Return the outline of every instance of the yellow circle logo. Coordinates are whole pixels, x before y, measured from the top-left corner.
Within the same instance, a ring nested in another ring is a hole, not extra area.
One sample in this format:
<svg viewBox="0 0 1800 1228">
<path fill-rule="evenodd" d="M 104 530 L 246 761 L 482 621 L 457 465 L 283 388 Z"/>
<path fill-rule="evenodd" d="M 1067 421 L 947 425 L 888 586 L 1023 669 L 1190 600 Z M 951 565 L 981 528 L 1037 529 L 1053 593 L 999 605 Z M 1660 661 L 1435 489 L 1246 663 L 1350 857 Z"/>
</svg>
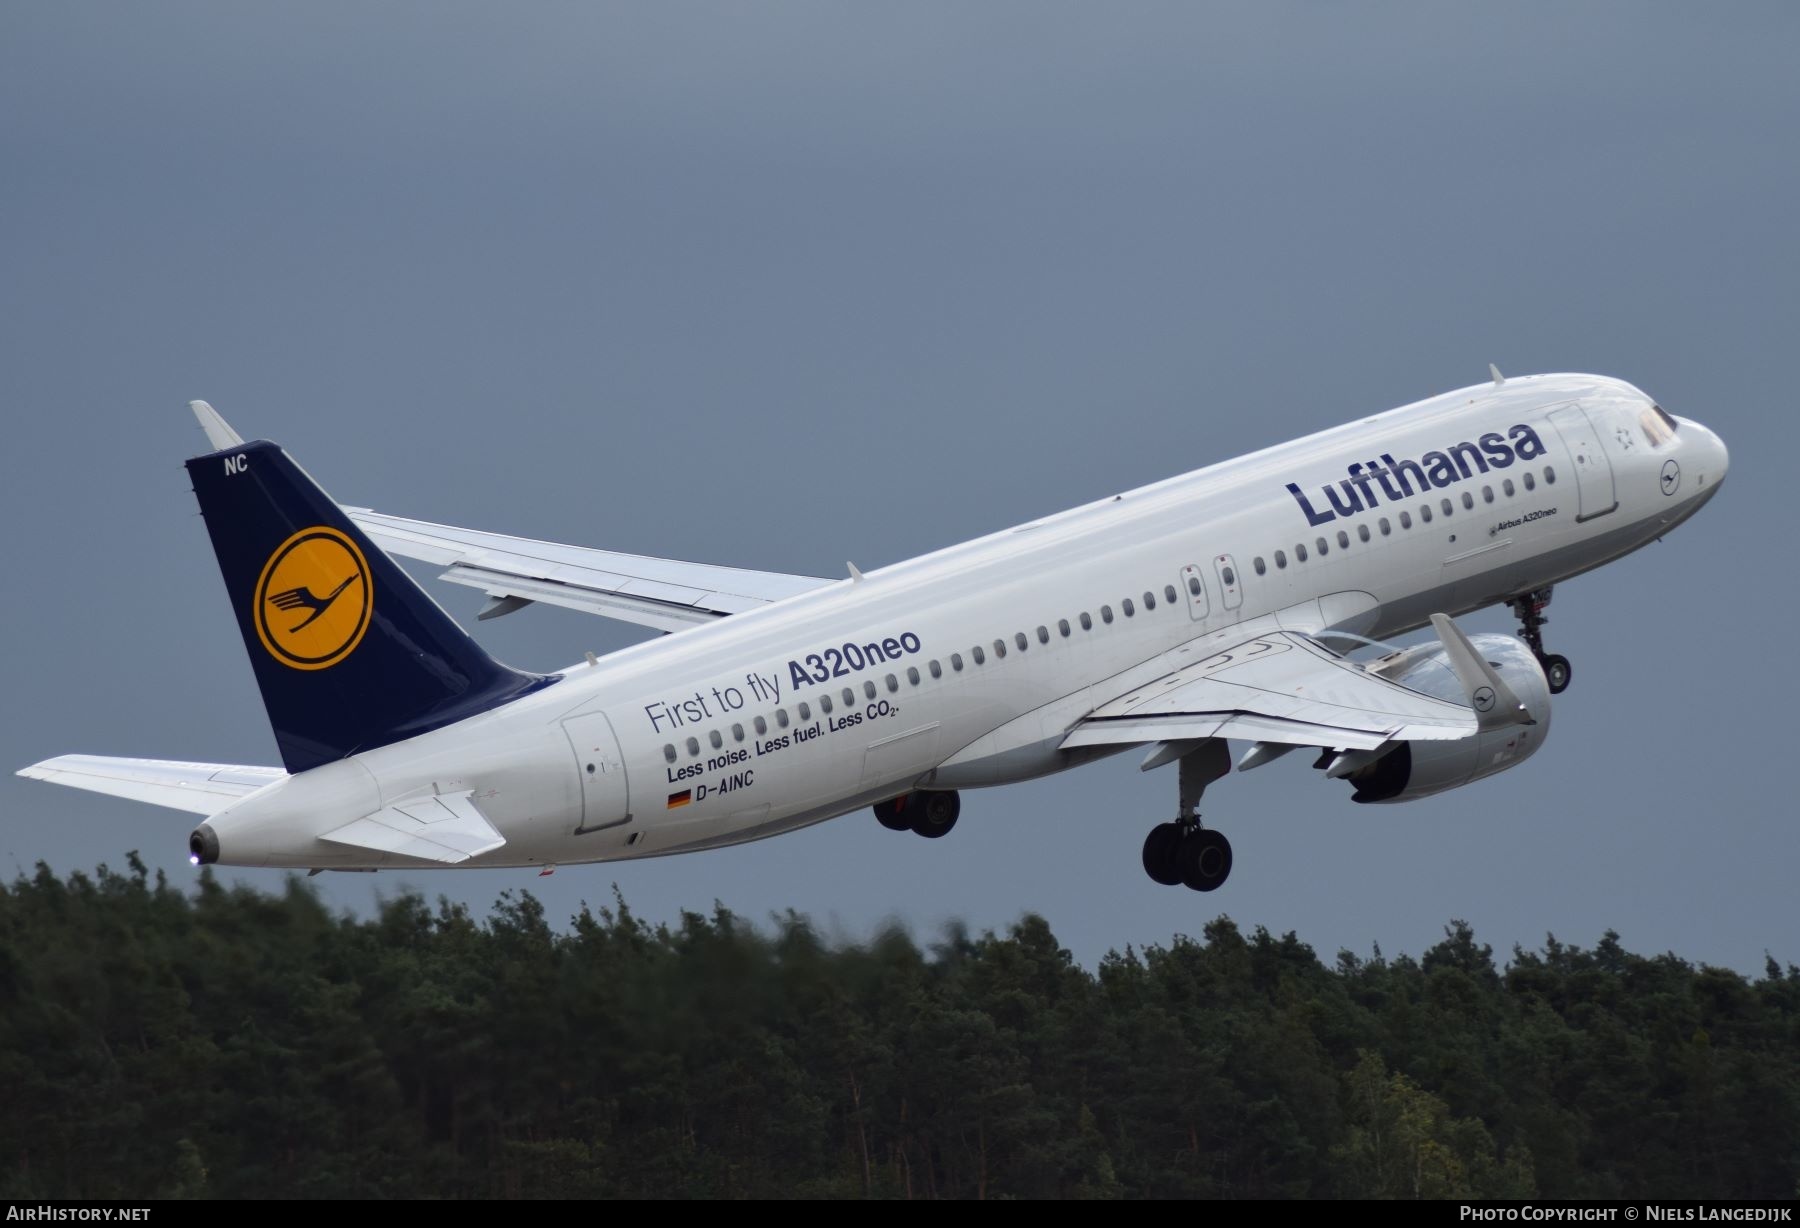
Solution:
<svg viewBox="0 0 1800 1228">
<path fill-rule="evenodd" d="M 368 564 L 351 538 L 333 528 L 318 526 L 294 533 L 275 550 L 263 569 L 255 592 L 253 618 L 260 641 L 273 657 L 292 668 L 307 670 L 325 669 L 341 661 L 355 649 L 367 629 L 372 611 L 373 595 Z"/>
</svg>

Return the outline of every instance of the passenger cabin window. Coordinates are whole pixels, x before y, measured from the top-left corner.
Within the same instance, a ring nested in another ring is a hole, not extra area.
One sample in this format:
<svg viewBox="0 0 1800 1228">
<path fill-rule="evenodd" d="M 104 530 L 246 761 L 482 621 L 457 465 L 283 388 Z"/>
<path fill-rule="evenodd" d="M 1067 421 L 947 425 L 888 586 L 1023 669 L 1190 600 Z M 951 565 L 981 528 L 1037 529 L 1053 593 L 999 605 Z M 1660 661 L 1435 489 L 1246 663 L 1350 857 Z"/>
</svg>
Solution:
<svg viewBox="0 0 1800 1228">
<path fill-rule="evenodd" d="M 1339 530 L 1336 535 L 1338 544 L 1341 549 L 1347 549 L 1350 543 L 1348 533 L 1343 530 Z"/>
<path fill-rule="evenodd" d="M 1027 650 L 1028 646 L 1028 641 L 1027 637 L 1023 632 L 1016 633 L 1014 638 L 1017 649 L 1022 652 Z"/>
<path fill-rule="evenodd" d="M 1391 534 L 1391 527 L 1388 519 L 1386 516 L 1379 518 L 1378 525 L 1380 531 L 1383 536 L 1387 536 Z"/>
<path fill-rule="evenodd" d="M 1202 591 L 1202 587 L 1201 582 L 1197 576 L 1190 576 L 1187 581 L 1187 587 L 1191 596 L 1199 596 Z"/>
<path fill-rule="evenodd" d="M 1057 622 L 1060 635 L 1065 638 L 1071 636 L 1071 626 L 1067 619 L 1061 619 Z"/>
<path fill-rule="evenodd" d="M 993 649 L 996 660 L 1003 659 L 1007 652 L 1004 640 L 1000 639 L 996 639 L 993 643 Z"/>
<path fill-rule="evenodd" d="M 1443 515 L 1449 518 L 1453 513 L 1453 504 L 1448 497 L 1441 499 L 1440 504 Z"/>
<path fill-rule="evenodd" d="M 1465 490 L 1461 496 L 1462 503 L 1465 510 L 1469 510 L 1473 508 L 1474 504 L 1473 494 Z"/>
<path fill-rule="evenodd" d="M 863 684 L 863 689 L 865 698 L 870 699 L 876 698 L 877 692 L 877 687 L 873 680 L 866 680 Z"/>
<path fill-rule="evenodd" d="M 1359 525 L 1357 530 L 1359 541 L 1366 543 L 1371 540 L 1371 535 L 1367 523 Z"/>
<path fill-rule="evenodd" d="M 811 720 L 811 715 L 809 705 L 805 702 L 800 702 L 797 706 L 798 715 L 801 720 Z"/>
<path fill-rule="evenodd" d="M 1266 574 L 1266 565 L 1262 556 L 1256 556 L 1253 560 L 1253 569 L 1257 575 L 1261 576 Z"/>
<path fill-rule="evenodd" d="M 1122 611 L 1126 617 L 1132 617 L 1135 613 L 1135 607 L 1130 597 L 1122 600 Z"/>
<path fill-rule="evenodd" d="M 1225 566 L 1220 575 L 1225 586 L 1229 587 L 1235 585 L 1236 581 L 1235 570 L 1229 566 Z"/>
<path fill-rule="evenodd" d="M 1156 599 L 1152 592 L 1147 591 L 1142 595 L 1144 608 L 1147 610 L 1154 610 L 1156 606 Z"/>
<path fill-rule="evenodd" d="M 1112 608 L 1108 605 L 1101 606 L 1101 616 L 1103 623 L 1111 624 L 1114 619 Z"/>
<path fill-rule="evenodd" d="M 1433 513 L 1429 504 L 1422 504 L 1420 508 L 1420 518 L 1423 522 L 1428 523 L 1433 519 Z"/>
<path fill-rule="evenodd" d="M 1177 593 L 1173 585 L 1165 585 L 1164 594 L 1166 601 L 1172 605 L 1177 601 L 1178 597 Z"/>
<path fill-rule="evenodd" d="M 1297 543 L 1295 549 L 1295 557 L 1297 562 L 1305 562 L 1308 558 L 1307 549 L 1303 543 Z"/>
<path fill-rule="evenodd" d="M 723 740 L 719 731 L 715 729 L 709 733 L 709 742 L 714 749 L 721 749 Z"/>
<path fill-rule="evenodd" d="M 1556 481 L 1554 467 L 1547 464 L 1544 469 L 1544 480 L 1547 485 L 1552 485 Z"/>
<path fill-rule="evenodd" d="M 1531 491 L 1535 489 L 1535 477 L 1529 470 L 1522 474 L 1522 480 L 1524 487 L 1527 491 Z"/>
<path fill-rule="evenodd" d="M 1092 620 L 1090 615 L 1084 611 L 1079 616 L 1079 621 L 1080 625 L 1084 631 L 1092 629 Z"/>
<path fill-rule="evenodd" d="M 690 755 L 697 756 L 701 754 L 701 747 L 697 738 L 690 736 L 686 741 L 687 750 Z"/>
<path fill-rule="evenodd" d="M 666 761 L 670 763 L 675 763 L 678 757 L 678 753 L 673 743 L 664 745 L 664 756 Z"/>
<path fill-rule="evenodd" d="M 853 707 L 855 703 L 855 698 L 854 691 L 848 687 L 844 687 L 841 693 L 842 699 L 846 707 Z"/>
<path fill-rule="evenodd" d="M 753 719 L 752 725 L 758 736 L 767 734 L 768 726 L 766 720 L 760 715 Z"/>
<path fill-rule="evenodd" d="M 896 693 L 899 689 L 899 683 L 898 679 L 895 675 L 890 673 L 885 676 L 884 682 L 889 693 Z M 915 683 L 917 679 L 917 671 L 912 670 Z"/>
<path fill-rule="evenodd" d="M 929 662 L 928 669 L 932 678 L 937 679 L 941 678 L 942 674 L 942 669 L 938 659 L 933 659 Z"/>
<path fill-rule="evenodd" d="M 1287 565 L 1287 560 L 1284 551 L 1278 549 L 1274 551 L 1273 556 L 1277 569 L 1285 569 Z"/>
<path fill-rule="evenodd" d="M 1315 544 L 1318 554 L 1322 557 L 1327 555 L 1329 551 L 1329 546 L 1327 540 L 1322 536 L 1316 539 Z"/>
<path fill-rule="evenodd" d="M 985 663 L 985 655 L 983 649 L 979 646 L 974 646 L 971 653 L 974 663 L 979 666 Z"/>
<path fill-rule="evenodd" d="M 1412 527 L 1412 522 L 1410 513 L 1406 511 L 1399 512 L 1399 522 L 1402 529 L 1407 530 Z"/>
<path fill-rule="evenodd" d="M 1505 496 L 1509 498 L 1514 496 L 1515 490 L 1513 481 L 1509 478 L 1503 480 L 1503 492 Z"/>
<path fill-rule="evenodd" d="M 1491 504 L 1495 498 L 1493 489 L 1491 485 L 1484 485 L 1482 489 L 1483 498 L 1484 502 Z"/>
<path fill-rule="evenodd" d="M 776 725 L 780 728 L 787 728 L 790 722 L 788 714 L 785 708 L 777 708 L 775 712 L 775 717 Z"/>
<path fill-rule="evenodd" d="M 961 672 L 963 668 L 963 661 L 961 655 L 952 653 L 950 659 L 951 667 L 954 672 Z"/>
<path fill-rule="evenodd" d="M 920 673 L 916 667 L 909 667 L 907 671 L 908 680 L 911 685 L 916 686 L 920 685 L 921 681 Z M 935 661 L 931 664 L 935 665 Z"/>
<path fill-rule="evenodd" d="M 741 723 L 734 723 L 732 727 L 732 732 L 734 741 L 742 743 L 745 739 L 745 729 Z"/>
<path fill-rule="evenodd" d="M 821 695 L 819 701 L 820 709 L 822 713 L 829 714 L 833 711 L 832 701 L 830 695 Z"/>
<path fill-rule="evenodd" d="M 1041 644 L 1048 644 L 1050 637 L 1047 626 L 1040 625 L 1036 632 L 1038 640 Z"/>
</svg>

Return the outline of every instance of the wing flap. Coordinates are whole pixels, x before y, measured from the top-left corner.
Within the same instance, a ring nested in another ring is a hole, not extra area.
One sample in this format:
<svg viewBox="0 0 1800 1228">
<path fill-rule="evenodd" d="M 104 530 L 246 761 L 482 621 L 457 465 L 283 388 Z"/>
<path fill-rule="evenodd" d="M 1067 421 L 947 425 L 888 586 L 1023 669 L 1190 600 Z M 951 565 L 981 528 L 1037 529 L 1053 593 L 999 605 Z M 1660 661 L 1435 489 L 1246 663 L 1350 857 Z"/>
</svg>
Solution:
<svg viewBox="0 0 1800 1228">
<path fill-rule="evenodd" d="M 472 791 L 418 798 L 384 808 L 320 836 L 322 840 L 440 864 L 458 864 L 504 845 L 506 840 L 486 819 L 474 802 Z"/>
<path fill-rule="evenodd" d="M 287 776 L 283 769 L 250 765 L 215 764 L 86 755 L 65 755 L 42 761 L 16 772 L 19 776 L 207 816 L 220 812 L 235 801 Z"/>
<path fill-rule="evenodd" d="M 642 556 L 507 536 L 385 515 L 365 509 L 347 508 L 348 515 L 380 546 L 391 553 L 446 567 L 442 579 L 480 589 L 493 598 L 543 602 L 671 631 L 800 595 L 832 582 L 825 579 Z"/>
<path fill-rule="evenodd" d="M 1455 740 L 1475 734 L 1478 720 L 1469 708 L 1429 696 L 1371 674 L 1305 635 L 1281 630 L 1256 636 L 1137 688 L 1095 710 L 1070 732 L 1064 747 L 1122 744 L 1214 737 L 1350 749 L 1373 749 L 1390 740 Z"/>
</svg>

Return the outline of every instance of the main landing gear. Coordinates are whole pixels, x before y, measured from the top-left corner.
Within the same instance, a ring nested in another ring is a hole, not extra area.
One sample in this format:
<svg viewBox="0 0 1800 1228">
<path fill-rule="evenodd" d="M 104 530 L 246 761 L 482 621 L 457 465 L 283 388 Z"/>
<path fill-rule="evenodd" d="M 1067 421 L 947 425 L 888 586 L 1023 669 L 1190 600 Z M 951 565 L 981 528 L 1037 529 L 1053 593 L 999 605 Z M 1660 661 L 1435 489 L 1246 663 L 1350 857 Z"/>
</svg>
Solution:
<svg viewBox="0 0 1800 1228">
<path fill-rule="evenodd" d="M 1506 603 L 1521 623 L 1521 638 L 1533 653 L 1544 671 L 1551 694 L 1560 694 L 1568 688 L 1572 679 L 1572 667 L 1567 657 L 1557 654 L 1545 654 L 1541 630 L 1548 620 L 1543 615 L 1543 611 L 1552 600 L 1553 586 L 1525 594 Z"/>
<path fill-rule="evenodd" d="M 1152 880 L 1163 885 L 1183 884 L 1196 891 L 1212 891 L 1224 883 L 1232 867 L 1232 848 L 1223 833 L 1202 827 L 1196 807 L 1206 785 L 1228 773 L 1230 765 L 1226 742 L 1216 738 L 1193 743 L 1180 757 L 1180 802 L 1177 820 L 1156 825 L 1147 835 L 1143 848 L 1143 867 Z"/>
<path fill-rule="evenodd" d="M 960 814 L 960 797 L 956 791 L 934 791 L 906 794 L 874 805 L 873 809 L 876 817 L 883 827 L 897 831 L 910 831 L 927 838 L 941 838 L 953 828 Z"/>
</svg>

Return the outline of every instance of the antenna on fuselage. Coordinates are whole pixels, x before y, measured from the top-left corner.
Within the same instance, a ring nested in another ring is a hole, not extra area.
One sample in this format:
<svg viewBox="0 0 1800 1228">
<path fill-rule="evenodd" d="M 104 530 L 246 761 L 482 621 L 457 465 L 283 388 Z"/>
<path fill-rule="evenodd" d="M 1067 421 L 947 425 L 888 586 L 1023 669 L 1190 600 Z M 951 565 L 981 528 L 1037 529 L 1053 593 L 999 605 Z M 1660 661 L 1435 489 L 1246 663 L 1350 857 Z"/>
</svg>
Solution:
<svg viewBox="0 0 1800 1228">
<path fill-rule="evenodd" d="M 1497 388 L 1503 386 L 1505 382 L 1505 378 L 1495 364 L 1489 363 L 1489 370 L 1494 384 Z"/>
</svg>

